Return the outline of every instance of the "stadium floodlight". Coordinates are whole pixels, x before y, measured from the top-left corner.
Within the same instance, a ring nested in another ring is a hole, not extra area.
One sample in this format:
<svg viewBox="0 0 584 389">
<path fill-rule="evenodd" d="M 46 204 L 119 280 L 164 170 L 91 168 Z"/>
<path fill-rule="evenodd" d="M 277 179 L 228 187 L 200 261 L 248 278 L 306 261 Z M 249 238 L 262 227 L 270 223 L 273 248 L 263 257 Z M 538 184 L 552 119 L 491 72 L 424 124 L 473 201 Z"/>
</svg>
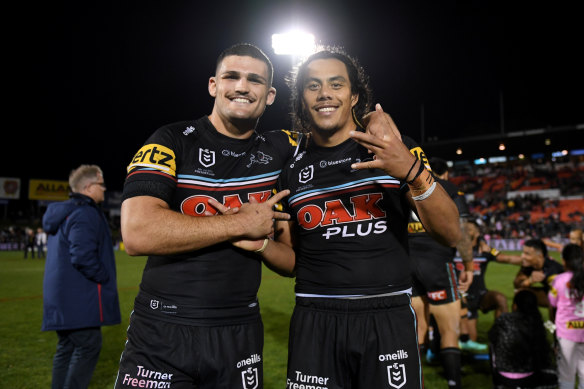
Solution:
<svg viewBox="0 0 584 389">
<path fill-rule="evenodd" d="M 498 147 L 498 148 L 500 151 L 504 151 L 506 148 L 505 144 L 504 143 L 500 143 Z"/>
<path fill-rule="evenodd" d="M 461 147 L 457 148 L 456 153 L 457 155 L 461 155 L 463 152 L 461 148 L 459 148 Z"/>
<path fill-rule="evenodd" d="M 315 38 L 312 34 L 299 31 L 291 31 L 291 32 L 272 35 L 272 46 L 276 54 L 281 55 L 291 55 L 299 57 L 306 57 L 312 54 L 316 51 Z"/>
</svg>

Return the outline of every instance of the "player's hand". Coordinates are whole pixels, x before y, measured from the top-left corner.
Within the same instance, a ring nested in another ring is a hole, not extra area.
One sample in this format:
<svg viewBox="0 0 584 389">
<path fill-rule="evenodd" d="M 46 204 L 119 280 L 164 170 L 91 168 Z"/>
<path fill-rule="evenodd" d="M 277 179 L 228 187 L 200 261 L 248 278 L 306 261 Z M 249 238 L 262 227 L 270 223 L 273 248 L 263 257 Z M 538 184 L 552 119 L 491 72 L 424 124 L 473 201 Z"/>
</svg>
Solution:
<svg viewBox="0 0 584 389">
<path fill-rule="evenodd" d="M 545 277 L 545 273 L 543 271 L 539 270 L 534 270 L 531 274 L 531 278 L 532 282 L 540 282 L 544 281 Z"/>
<path fill-rule="evenodd" d="M 384 170 L 389 175 L 400 179 L 404 179 L 415 160 L 415 158 L 401 140 L 401 135 L 390 116 L 384 113 L 380 104 L 377 104 L 375 112 L 369 114 L 368 124 L 365 133 L 357 131 L 353 131 L 349 134 L 355 141 L 367 149 L 375 155 L 374 160 L 351 164 L 353 169 L 365 169 L 376 168 Z"/>
<path fill-rule="evenodd" d="M 474 275 L 474 272 L 471 270 L 465 270 L 460 273 L 459 280 L 459 288 L 461 292 L 466 292 L 472 283 Z"/>
<path fill-rule="evenodd" d="M 278 193 L 263 203 L 259 203 L 254 197 L 250 198 L 250 203 L 245 203 L 239 208 L 230 208 L 213 199 L 211 199 L 207 202 L 223 215 L 238 215 L 240 221 L 245 227 L 247 232 L 245 237 L 240 239 L 235 239 L 231 241 L 233 245 L 244 250 L 253 251 L 260 249 L 263 245 L 264 241 L 268 236 L 273 235 L 274 229 L 274 220 L 289 220 L 290 215 L 282 212 L 273 211 L 274 205 L 289 194 L 289 190 L 285 190 Z"/>
<path fill-rule="evenodd" d="M 491 251 L 491 247 L 483 240 L 481 240 L 479 244 L 479 249 L 481 253 L 483 253 L 487 252 L 487 253 Z"/>
</svg>

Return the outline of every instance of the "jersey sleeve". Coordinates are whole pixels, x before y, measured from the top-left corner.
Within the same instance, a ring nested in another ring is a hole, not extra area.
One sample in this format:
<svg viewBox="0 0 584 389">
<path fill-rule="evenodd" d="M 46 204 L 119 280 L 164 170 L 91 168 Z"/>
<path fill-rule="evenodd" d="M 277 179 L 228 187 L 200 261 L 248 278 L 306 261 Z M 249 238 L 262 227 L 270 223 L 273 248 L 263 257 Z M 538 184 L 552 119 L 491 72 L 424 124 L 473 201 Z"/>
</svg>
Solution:
<svg viewBox="0 0 584 389">
<path fill-rule="evenodd" d="M 177 155 L 180 155 L 181 149 L 175 140 L 171 126 L 165 126 L 154 132 L 140 149 L 135 154 L 127 167 L 127 174 L 123 191 L 122 200 L 132 197 L 139 196 L 151 196 L 159 198 L 169 203 L 177 182 Z"/>
</svg>

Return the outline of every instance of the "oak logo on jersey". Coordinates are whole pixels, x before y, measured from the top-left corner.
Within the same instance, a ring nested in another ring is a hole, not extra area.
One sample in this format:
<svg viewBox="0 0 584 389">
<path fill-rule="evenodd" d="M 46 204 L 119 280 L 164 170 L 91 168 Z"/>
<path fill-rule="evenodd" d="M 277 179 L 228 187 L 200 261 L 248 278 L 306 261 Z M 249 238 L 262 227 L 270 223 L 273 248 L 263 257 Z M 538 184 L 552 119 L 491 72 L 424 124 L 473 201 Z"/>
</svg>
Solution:
<svg viewBox="0 0 584 389">
<path fill-rule="evenodd" d="M 257 368 L 251 368 L 251 367 L 241 372 L 243 388 L 246 389 L 254 389 L 258 388 L 259 384 L 259 381 Z"/>
<path fill-rule="evenodd" d="M 215 151 L 211 151 L 213 150 L 199 148 L 199 162 L 205 167 L 209 167 L 215 164 Z"/>
<path fill-rule="evenodd" d="M 300 183 L 305 183 L 313 179 L 314 169 L 313 165 L 309 165 L 301 170 L 299 173 L 299 177 L 298 179 Z"/>
<path fill-rule="evenodd" d="M 404 386 L 407 381 L 405 368 L 405 364 L 394 363 L 394 364 L 387 366 L 388 376 L 389 385 L 394 388 L 398 389 Z"/>
<path fill-rule="evenodd" d="M 128 172 L 134 168 L 139 167 L 147 167 L 162 171 L 175 176 L 176 168 L 176 161 L 174 152 L 170 148 L 157 144 L 147 144 L 142 147 L 135 155 L 127 169 Z"/>
<path fill-rule="evenodd" d="M 182 213 L 186 215 L 197 216 L 205 216 L 207 211 L 213 215 L 217 214 L 218 212 L 213 206 L 209 204 L 209 200 L 213 198 L 205 195 L 194 195 L 196 196 L 191 196 L 183 200 L 180 208 Z M 240 208 L 243 204 L 239 194 L 224 195 L 221 203 L 225 206 L 231 208 Z M 258 203 L 262 203 L 268 200 L 271 194 L 271 190 L 264 190 L 266 191 L 255 192 L 247 194 L 247 202 L 253 197 Z"/>
</svg>

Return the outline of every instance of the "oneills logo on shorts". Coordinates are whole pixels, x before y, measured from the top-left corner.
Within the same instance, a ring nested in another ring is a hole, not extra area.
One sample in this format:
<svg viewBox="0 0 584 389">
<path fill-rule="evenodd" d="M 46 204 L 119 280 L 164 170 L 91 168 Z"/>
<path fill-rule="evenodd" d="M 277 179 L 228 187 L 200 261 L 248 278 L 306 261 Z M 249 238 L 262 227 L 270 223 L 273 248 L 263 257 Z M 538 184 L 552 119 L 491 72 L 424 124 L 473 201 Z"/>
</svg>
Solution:
<svg viewBox="0 0 584 389">
<path fill-rule="evenodd" d="M 215 151 L 213 151 L 206 149 L 199 148 L 199 162 L 205 167 L 209 167 L 215 164 Z"/>
<path fill-rule="evenodd" d="M 251 367 L 241 372 L 242 376 L 242 380 L 243 388 L 246 389 L 257 389 L 259 385 L 258 373 L 257 368 L 251 368 Z"/>
<path fill-rule="evenodd" d="M 157 300 L 152 299 L 150 302 L 150 308 L 155 310 L 159 308 L 160 304 L 161 303 Z"/>
<path fill-rule="evenodd" d="M 387 366 L 389 385 L 394 388 L 398 389 L 404 386 L 407 381 L 406 378 L 405 365 L 403 364 L 393 363 L 395 364 Z"/>
<path fill-rule="evenodd" d="M 299 173 L 299 182 L 301 183 L 305 183 L 311 180 L 312 180 L 314 170 L 313 165 L 309 165 L 301 170 Z"/>
<path fill-rule="evenodd" d="M 135 155 L 127 169 L 129 171 L 137 167 L 143 167 L 150 168 L 164 172 L 174 176 L 176 175 L 176 163 L 174 151 L 167 147 L 157 144 L 147 144 L 142 147 Z"/>
</svg>

